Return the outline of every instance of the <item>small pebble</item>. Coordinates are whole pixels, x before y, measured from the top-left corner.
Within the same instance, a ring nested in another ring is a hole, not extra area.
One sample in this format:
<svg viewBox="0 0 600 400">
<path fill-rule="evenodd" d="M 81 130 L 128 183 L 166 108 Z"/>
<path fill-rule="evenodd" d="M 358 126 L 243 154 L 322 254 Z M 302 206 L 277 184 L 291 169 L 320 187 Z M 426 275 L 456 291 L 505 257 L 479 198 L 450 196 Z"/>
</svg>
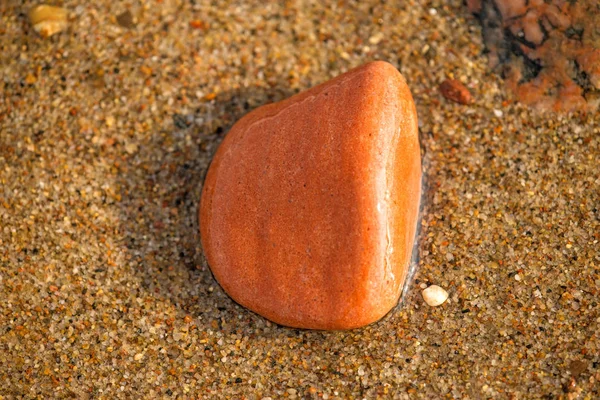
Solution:
<svg viewBox="0 0 600 400">
<path fill-rule="evenodd" d="M 447 99 L 463 105 L 469 104 L 473 102 L 472 96 L 469 90 L 459 81 L 455 79 L 448 79 L 440 84 L 439 89 L 442 95 Z"/>
<path fill-rule="evenodd" d="M 433 307 L 438 306 L 444 303 L 448 298 L 448 292 L 439 286 L 437 285 L 432 285 L 422 291 L 423 298 L 428 305 Z"/>
<path fill-rule="evenodd" d="M 379 44 L 384 37 L 383 33 L 380 32 L 374 35 L 369 38 L 369 43 L 373 45 L 375 45 Z"/>
<path fill-rule="evenodd" d="M 569 370 L 572 376 L 576 379 L 584 372 L 587 370 L 587 366 L 588 366 L 586 362 L 581 360 L 575 360 L 571 362 L 569 366 Z"/>
<path fill-rule="evenodd" d="M 133 15 L 130 10 L 128 10 L 116 16 L 117 23 L 121 26 L 129 29 L 134 27 L 135 23 Z"/>
<path fill-rule="evenodd" d="M 134 154 L 136 151 L 137 153 L 138 148 L 137 144 L 133 143 L 129 143 L 125 145 L 125 149 L 128 154 Z"/>
<path fill-rule="evenodd" d="M 62 31 L 67 27 L 67 23 L 68 11 L 63 8 L 46 5 L 40 5 L 33 8 L 29 13 L 29 18 L 34 30 L 40 34 L 41 36 L 46 38 Z"/>
</svg>

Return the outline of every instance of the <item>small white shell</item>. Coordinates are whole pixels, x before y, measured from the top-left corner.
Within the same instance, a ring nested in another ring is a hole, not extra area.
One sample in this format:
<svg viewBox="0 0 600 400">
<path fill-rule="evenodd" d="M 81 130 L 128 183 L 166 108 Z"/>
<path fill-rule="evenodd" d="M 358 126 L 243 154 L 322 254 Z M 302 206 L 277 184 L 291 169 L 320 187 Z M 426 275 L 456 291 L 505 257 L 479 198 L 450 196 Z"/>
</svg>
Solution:
<svg viewBox="0 0 600 400">
<path fill-rule="evenodd" d="M 438 306 L 444 303 L 448 298 L 448 292 L 439 286 L 435 285 L 431 285 L 422 291 L 423 298 L 428 305 L 433 307 Z"/>
</svg>

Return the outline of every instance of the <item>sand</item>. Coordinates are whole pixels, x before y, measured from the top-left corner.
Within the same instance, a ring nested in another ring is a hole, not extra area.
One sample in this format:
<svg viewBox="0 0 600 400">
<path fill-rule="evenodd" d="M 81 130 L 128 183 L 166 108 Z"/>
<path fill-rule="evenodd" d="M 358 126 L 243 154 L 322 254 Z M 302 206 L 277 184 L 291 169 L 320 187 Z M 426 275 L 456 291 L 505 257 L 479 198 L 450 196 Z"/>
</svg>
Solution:
<svg viewBox="0 0 600 400">
<path fill-rule="evenodd" d="M 460 1 L 342 2 L 325 7 L 316 2 L 134 1 L 60 2 L 71 13 L 67 30 L 42 39 L 27 22 L 27 11 L 35 3 L 10 0 L 0 3 L 0 394 L 4 398 L 247 398 L 401 398 L 572 398 L 600 398 L 600 307 L 600 140 L 597 114 L 543 116 L 512 102 L 501 78 L 488 72 L 479 25 Z M 325 81 L 366 61 L 387 60 L 401 70 L 413 92 L 419 114 L 425 185 L 414 278 L 406 288 L 403 302 L 381 321 L 362 329 L 343 332 L 304 331 L 279 327 L 235 304 L 216 284 L 202 256 L 196 216 L 202 182 L 213 152 L 234 122 L 251 109 Z M 470 89 L 475 101 L 466 106 L 442 98 L 437 86 L 446 79 L 458 79 Z M 449 291 L 449 300 L 435 309 L 424 304 L 420 287 L 434 283 Z"/>
</svg>

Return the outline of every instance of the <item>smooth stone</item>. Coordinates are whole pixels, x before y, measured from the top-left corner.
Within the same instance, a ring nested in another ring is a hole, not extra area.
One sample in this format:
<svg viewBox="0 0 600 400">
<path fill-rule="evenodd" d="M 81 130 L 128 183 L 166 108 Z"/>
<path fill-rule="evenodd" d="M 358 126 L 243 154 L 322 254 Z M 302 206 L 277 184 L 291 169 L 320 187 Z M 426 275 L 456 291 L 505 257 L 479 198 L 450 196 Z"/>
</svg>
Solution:
<svg viewBox="0 0 600 400">
<path fill-rule="evenodd" d="M 388 62 L 372 62 L 350 71 L 330 81 L 280 102 L 263 106 L 247 114 L 234 125 L 218 149 L 210 167 L 203 188 L 200 210 L 201 239 L 206 258 L 217 281 L 236 302 L 276 323 L 290 327 L 332 330 L 357 328 L 379 320 L 397 304 L 408 270 L 416 230 L 421 188 L 421 168 L 416 109 L 409 89 L 402 75 Z"/>
</svg>

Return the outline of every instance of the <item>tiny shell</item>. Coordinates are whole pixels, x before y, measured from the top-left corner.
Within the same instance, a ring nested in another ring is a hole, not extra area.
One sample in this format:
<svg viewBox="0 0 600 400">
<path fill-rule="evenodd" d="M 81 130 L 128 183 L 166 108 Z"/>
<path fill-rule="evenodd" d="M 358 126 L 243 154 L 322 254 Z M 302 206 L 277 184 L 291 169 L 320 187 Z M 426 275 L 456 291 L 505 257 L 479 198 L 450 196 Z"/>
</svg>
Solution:
<svg viewBox="0 0 600 400">
<path fill-rule="evenodd" d="M 448 298 L 448 292 L 439 286 L 435 285 L 431 285 L 422 291 L 422 295 L 425 301 L 428 305 L 433 307 L 438 306 L 444 303 Z"/>
<path fill-rule="evenodd" d="M 29 14 L 29 18 L 34 30 L 40 34 L 43 37 L 47 38 L 63 30 L 67 27 L 67 23 L 68 11 L 63 8 L 46 5 L 39 5 L 30 10 Z"/>
</svg>

